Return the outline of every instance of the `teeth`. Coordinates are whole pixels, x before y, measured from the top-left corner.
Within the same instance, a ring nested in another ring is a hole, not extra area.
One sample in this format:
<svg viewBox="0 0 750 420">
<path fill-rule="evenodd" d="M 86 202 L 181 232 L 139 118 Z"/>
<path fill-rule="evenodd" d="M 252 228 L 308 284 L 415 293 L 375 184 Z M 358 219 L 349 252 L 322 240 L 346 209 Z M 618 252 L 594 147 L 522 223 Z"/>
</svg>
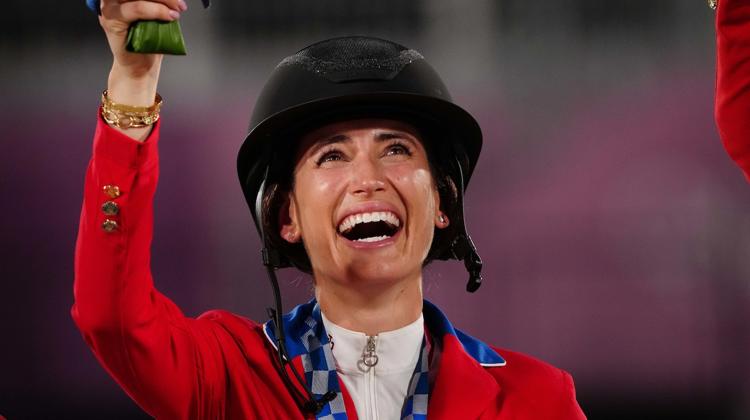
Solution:
<svg viewBox="0 0 750 420">
<path fill-rule="evenodd" d="M 356 225 L 360 223 L 365 223 L 383 221 L 388 223 L 396 227 L 400 227 L 400 221 L 394 212 L 387 211 L 376 212 L 362 213 L 351 215 L 345 218 L 338 227 L 338 231 L 341 233 L 345 232 L 351 229 Z"/>
<path fill-rule="evenodd" d="M 375 242 L 383 240 L 389 237 L 385 235 L 383 235 L 379 236 L 371 237 L 358 239 L 355 241 L 360 242 Z"/>
</svg>

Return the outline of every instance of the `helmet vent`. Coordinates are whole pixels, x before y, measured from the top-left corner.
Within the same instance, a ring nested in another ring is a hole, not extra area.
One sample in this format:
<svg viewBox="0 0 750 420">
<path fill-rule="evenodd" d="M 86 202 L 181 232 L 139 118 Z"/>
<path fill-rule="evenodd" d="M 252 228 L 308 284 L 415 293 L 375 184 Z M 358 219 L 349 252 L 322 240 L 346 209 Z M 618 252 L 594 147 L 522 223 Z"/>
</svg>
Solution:
<svg viewBox="0 0 750 420">
<path fill-rule="evenodd" d="M 425 58 L 418 52 L 393 42 L 369 37 L 345 37 L 323 41 L 312 45 L 283 60 L 277 67 L 294 66 L 300 66 L 334 83 L 338 83 L 362 80 L 390 80 L 400 73 L 403 68 L 413 62 Z"/>
</svg>

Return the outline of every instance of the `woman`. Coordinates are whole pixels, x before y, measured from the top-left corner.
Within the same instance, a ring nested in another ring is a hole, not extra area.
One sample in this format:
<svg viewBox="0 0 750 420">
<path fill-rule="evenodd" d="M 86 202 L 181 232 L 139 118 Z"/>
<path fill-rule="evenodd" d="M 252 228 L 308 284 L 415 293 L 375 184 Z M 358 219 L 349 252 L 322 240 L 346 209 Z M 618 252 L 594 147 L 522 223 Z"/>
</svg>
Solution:
<svg viewBox="0 0 750 420">
<path fill-rule="evenodd" d="M 250 131 L 237 157 L 240 182 L 265 245 L 264 260 L 272 277 L 274 269 L 291 265 L 313 274 L 315 298 L 281 318 L 279 311 L 271 314 L 274 319 L 263 326 L 225 311 L 211 311 L 191 320 L 154 288 L 149 267 L 149 248 L 152 231 L 152 200 L 158 176 L 159 107 L 156 90 L 162 56 L 129 54 L 123 47 L 128 26 L 135 20 L 175 20 L 186 6 L 180 0 L 102 2 L 100 19 L 115 57 L 94 140 L 93 156 L 88 167 L 77 248 L 74 319 L 99 360 L 124 389 L 148 413 L 159 418 L 313 418 L 577 419 L 585 418 L 576 401 L 570 374 L 519 353 L 494 348 L 455 329 L 436 306 L 422 300 L 421 268 L 433 258 L 462 258 L 470 274 L 469 289 L 479 287 L 481 263 L 463 226 L 462 195 L 479 153 L 481 134 L 472 117 L 452 103 L 440 79 L 417 52 L 387 41 L 361 37 L 334 39 L 315 44 L 285 59 L 273 73 L 254 109 Z"/>
</svg>

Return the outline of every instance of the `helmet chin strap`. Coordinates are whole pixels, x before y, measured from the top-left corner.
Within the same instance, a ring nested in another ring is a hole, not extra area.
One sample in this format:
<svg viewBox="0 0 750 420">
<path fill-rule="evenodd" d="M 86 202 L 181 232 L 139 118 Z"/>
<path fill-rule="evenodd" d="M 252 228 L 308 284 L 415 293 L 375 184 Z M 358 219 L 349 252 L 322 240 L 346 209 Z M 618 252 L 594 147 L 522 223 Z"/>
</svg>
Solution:
<svg viewBox="0 0 750 420">
<path fill-rule="evenodd" d="M 482 271 L 482 261 L 478 254 L 471 238 L 468 234 L 461 234 L 456 238 L 454 240 L 452 246 L 453 252 L 457 259 L 463 260 L 465 268 L 469 274 L 469 279 L 466 286 L 466 291 L 473 293 L 481 286 L 482 282 L 481 269 Z"/>
<path fill-rule="evenodd" d="M 302 378 L 289 357 L 286 347 L 283 318 L 283 311 L 280 290 L 275 272 L 281 265 L 281 257 L 276 249 L 272 247 L 267 239 L 263 225 L 263 216 L 262 207 L 266 181 L 268 172 L 267 168 L 256 198 L 255 206 L 258 221 L 257 225 L 263 246 L 261 252 L 263 261 L 274 296 L 274 308 L 267 308 L 267 313 L 273 324 L 278 360 L 277 368 L 286 387 L 297 404 L 304 413 L 317 414 L 324 408 L 326 404 L 336 398 L 336 393 L 329 391 L 318 399 L 315 398 L 309 386 Z M 300 392 L 298 388 L 294 386 L 287 370 L 287 365 L 292 373 L 294 378 L 304 392 Z"/>
<path fill-rule="evenodd" d="M 457 222 L 460 227 L 458 235 L 454 238 L 451 244 L 451 251 L 455 259 L 462 260 L 469 275 L 469 279 L 466 286 L 466 290 L 471 293 L 475 292 L 481 286 L 482 282 L 481 269 L 482 271 L 482 261 L 477 252 L 473 242 L 467 231 L 464 218 L 464 181 L 462 167 L 458 156 L 463 156 L 463 151 L 459 149 L 455 159 L 457 179 L 459 185 L 457 187 L 457 197 L 459 205 Z"/>
</svg>

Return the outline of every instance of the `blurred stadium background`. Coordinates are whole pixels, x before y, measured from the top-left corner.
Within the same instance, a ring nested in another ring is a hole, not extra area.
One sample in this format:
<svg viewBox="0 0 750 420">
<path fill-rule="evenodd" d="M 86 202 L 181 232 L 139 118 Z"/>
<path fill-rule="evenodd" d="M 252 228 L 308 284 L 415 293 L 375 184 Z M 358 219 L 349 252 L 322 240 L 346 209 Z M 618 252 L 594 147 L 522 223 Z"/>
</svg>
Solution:
<svg viewBox="0 0 750 420">
<path fill-rule="evenodd" d="M 207 11 L 191 0 L 182 20 L 189 56 L 166 59 L 159 90 L 165 99 L 160 147 L 162 171 L 156 202 L 152 267 L 158 288 L 193 317 L 210 308 L 225 308 L 263 322 L 271 297 L 260 263 L 257 237 L 235 177 L 235 154 L 246 131 L 253 100 L 273 66 L 285 56 L 317 40 L 344 34 L 365 34 L 389 38 L 421 51 L 443 76 L 457 101 L 477 116 L 485 132 L 485 147 L 467 195 L 468 225 L 485 263 L 485 284 L 475 296 L 463 292 L 466 275 L 458 263 L 436 263 L 425 270 L 426 297 L 440 305 L 458 327 L 489 342 L 539 357 L 573 373 L 580 403 L 590 419 L 750 419 L 750 196 L 747 183 L 722 149 L 712 118 L 715 59 L 713 13 L 702 0 L 399 1 L 333 0 L 219 0 Z M 0 414 L 10 418 L 147 418 L 107 375 L 83 342 L 68 313 L 72 302 L 73 256 L 83 181 L 101 91 L 112 59 L 94 15 L 79 1 L 7 2 L 0 17 L 1 142 L 0 171 L 2 250 L 0 264 Z M 295 272 L 282 273 L 287 308 L 311 297 L 309 279 Z"/>
</svg>

